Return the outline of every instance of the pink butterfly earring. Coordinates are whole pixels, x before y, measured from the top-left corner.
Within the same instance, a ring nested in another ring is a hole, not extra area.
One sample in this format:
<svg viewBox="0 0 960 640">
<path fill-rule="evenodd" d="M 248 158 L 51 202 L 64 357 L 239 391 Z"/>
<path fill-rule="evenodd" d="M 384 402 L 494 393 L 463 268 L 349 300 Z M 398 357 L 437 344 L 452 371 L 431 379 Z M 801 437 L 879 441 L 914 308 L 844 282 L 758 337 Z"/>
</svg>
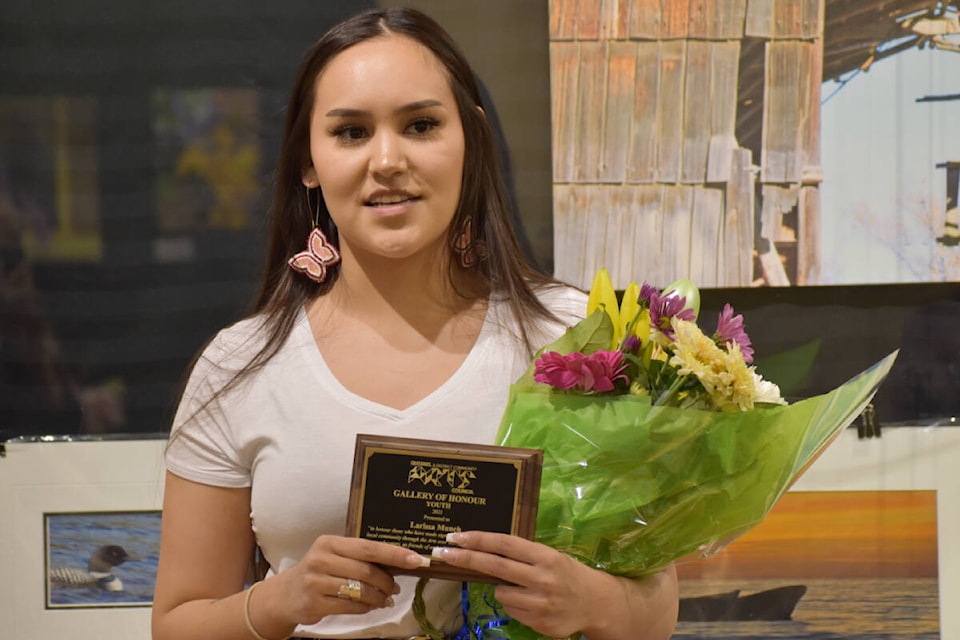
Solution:
<svg viewBox="0 0 960 640">
<path fill-rule="evenodd" d="M 462 223 L 459 233 L 453 244 L 454 251 L 458 254 L 461 266 L 465 269 L 469 269 L 475 266 L 479 262 L 487 259 L 487 252 L 485 243 L 481 240 L 474 241 L 472 227 L 472 216 L 467 216 Z"/>
<path fill-rule="evenodd" d="M 340 255 L 337 249 L 319 228 L 319 209 L 321 196 L 318 191 L 316 209 L 313 228 L 307 239 L 306 250 L 298 253 L 288 260 L 289 266 L 295 271 L 302 273 L 315 282 L 320 283 L 325 281 L 329 268 L 340 262 Z M 307 187 L 307 200 L 309 209 L 310 188 Z"/>
</svg>

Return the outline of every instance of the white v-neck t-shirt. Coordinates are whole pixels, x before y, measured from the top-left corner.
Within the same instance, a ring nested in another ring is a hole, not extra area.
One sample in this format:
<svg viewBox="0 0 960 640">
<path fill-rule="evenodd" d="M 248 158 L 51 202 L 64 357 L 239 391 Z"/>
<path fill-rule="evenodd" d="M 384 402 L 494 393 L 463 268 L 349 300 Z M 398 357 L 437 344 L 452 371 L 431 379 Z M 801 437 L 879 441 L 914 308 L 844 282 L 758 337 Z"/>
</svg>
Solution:
<svg viewBox="0 0 960 640">
<path fill-rule="evenodd" d="M 251 487 L 251 516 L 257 540 L 274 573 L 293 567 L 320 534 L 344 534 L 356 434 L 366 434 L 488 444 L 494 441 L 511 385 L 529 366 L 529 357 L 517 338 L 516 326 L 504 300 L 490 302 L 478 339 L 460 367 L 437 390 L 402 411 L 375 403 L 349 391 L 332 374 L 317 347 L 305 311 L 301 311 L 289 338 L 266 366 L 198 412 L 203 403 L 252 357 L 262 343 L 261 318 L 248 318 L 221 331 L 202 354 L 192 372 L 174 420 L 172 437 L 165 457 L 169 472 L 195 482 L 224 487 Z M 416 578 L 399 576 L 401 591 L 394 608 L 379 609 L 364 615 L 332 615 L 311 626 L 298 628 L 294 636 L 326 638 L 404 638 L 420 632 L 410 610 Z M 586 296 L 572 287 L 549 288 L 537 295 L 562 321 L 528 329 L 537 348 L 557 338 L 586 312 Z M 429 620 L 442 629 L 455 627 L 460 609 L 459 583 L 431 579 L 424 592 Z"/>
</svg>

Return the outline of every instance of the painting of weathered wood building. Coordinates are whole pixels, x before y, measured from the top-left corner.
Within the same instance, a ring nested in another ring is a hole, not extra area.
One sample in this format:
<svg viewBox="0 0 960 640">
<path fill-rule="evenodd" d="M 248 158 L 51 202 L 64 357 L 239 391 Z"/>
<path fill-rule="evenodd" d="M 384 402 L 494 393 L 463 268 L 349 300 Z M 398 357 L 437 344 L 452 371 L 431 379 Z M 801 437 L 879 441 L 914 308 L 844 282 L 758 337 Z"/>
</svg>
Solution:
<svg viewBox="0 0 960 640">
<path fill-rule="evenodd" d="M 661 286 L 678 277 L 689 277 L 705 287 L 818 284 L 820 264 L 820 186 L 822 182 L 820 126 L 821 83 L 912 47 L 953 47 L 944 37 L 956 23 L 956 3 L 910 0 L 550 0 L 550 18 L 553 145 L 555 269 L 557 277 L 587 287 L 597 267 L 608 267 L 617 287 L 639 278 Z"/>
</svg>

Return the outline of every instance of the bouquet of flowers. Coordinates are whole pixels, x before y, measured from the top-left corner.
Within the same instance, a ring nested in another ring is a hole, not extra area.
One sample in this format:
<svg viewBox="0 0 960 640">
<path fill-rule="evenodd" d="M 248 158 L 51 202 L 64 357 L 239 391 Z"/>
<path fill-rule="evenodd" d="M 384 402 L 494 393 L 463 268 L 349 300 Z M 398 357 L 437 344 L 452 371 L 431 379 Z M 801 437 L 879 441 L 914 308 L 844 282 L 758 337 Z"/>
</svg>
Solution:
<svg viewBox="0 0 960 640">
<path fill-rule="evenodd" d="M 832 440 L 860 414 L 893 364 L 896 352 L 829 393 L 787 405 L 776 385 L 763 379 L 752 364 L 754 353 L 741 316 L 726 304 L 711 335 L 698 328 L 699 290 L 690 280 L 677 281 L 662 290 L 630 283 L 619 304 L 608 274 L 601 269 L 589 294 L 587 317 L 540 351 L 527 373 L 513 385 L 496 444 L 544 450 L 536 540 L 571 555 L 587 565 L 619 576 L 645 577 L 684 556 L 712 554 L 761 521 L 784 492 Z M 481 637 L 541 638 L 535 631 L 500 616 L 490 586 L 475 584 L 469 589 L 469 627 Z"/>
</svg>

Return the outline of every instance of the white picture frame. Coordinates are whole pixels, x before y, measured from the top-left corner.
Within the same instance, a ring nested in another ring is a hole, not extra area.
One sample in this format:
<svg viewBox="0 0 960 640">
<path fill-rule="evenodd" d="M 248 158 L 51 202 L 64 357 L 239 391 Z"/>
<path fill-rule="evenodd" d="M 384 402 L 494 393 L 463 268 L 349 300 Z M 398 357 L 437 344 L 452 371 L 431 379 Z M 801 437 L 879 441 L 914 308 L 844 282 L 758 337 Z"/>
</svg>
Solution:
<svg viewBox="0 0 960 640">
<path fill-rule="evenodd" d="M 45 530 L 47 514 L 84 514 L 158 511 L 162 506 L 164 440 L 116 440 L 112 441 L 12 442 L 5 444 L 5 456 L 0 459 L 0 539 L 0 617 L 4 640 L 30 640 L 38 638 L 69 638 L 77 640 L 150 640 L 150 605 L 119 602 L 119 606 L 51 607 L 48 598 L 48 549 Z"/>
</svg>

